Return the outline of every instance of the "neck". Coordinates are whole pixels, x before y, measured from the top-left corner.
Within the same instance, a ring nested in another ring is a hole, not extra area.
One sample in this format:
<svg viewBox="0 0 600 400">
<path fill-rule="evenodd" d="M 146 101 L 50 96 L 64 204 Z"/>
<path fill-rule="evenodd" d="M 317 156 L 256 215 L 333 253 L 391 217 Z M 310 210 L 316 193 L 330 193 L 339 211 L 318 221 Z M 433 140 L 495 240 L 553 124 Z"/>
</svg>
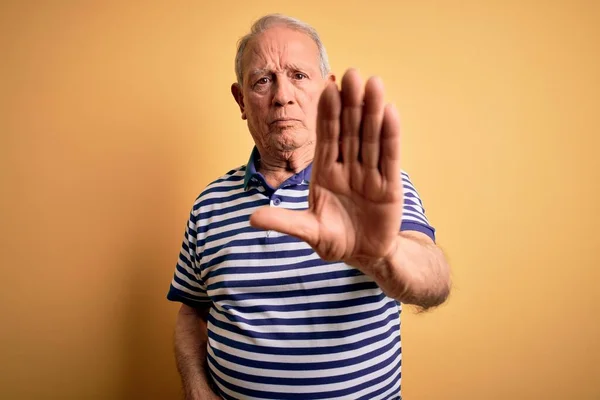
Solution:
<svg viewBox="0 0 600 400">
<path fill-rule="evenodd" d="M 314 145 L 312 144 L 294 150 L 273 155 L 268 152 L 261 152 L 261 158 L 257 166 L 257 170 L 264 176 L 268 184 L 275 188 L 279 187 L 283 182 L 293 175 L 303 170 L 313 161 L 314 155 Z"/>
</svg>

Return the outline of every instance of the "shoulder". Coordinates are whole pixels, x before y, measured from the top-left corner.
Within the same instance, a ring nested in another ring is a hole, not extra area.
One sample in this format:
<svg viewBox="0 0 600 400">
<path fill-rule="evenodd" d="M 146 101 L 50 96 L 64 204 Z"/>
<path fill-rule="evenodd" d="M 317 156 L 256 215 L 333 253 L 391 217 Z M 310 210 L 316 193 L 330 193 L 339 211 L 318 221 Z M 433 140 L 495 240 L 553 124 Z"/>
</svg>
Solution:
<svg viewBox="0 0 600 400">
<path fill-rule="evenodd" d="M 228 171 L 205 186 L 204 188 L 196 198 L 193 205 L 193 210 L 197 213 L 199 209 L 205 205 L 214 203 L 220 199 L 223 199 L 227 197 L 227 193 L 240 190 L 243 191 L 245 173 L 246 171 L 246 165 L 242 165 Z"/>
<path fill-rule="evenodd" d="M 415 191 L 415 187 L 408 172 L 404 170 L 401 170 L 401 178 L 403 186 L 405 191 L 410 190 Z"/>
</svg>

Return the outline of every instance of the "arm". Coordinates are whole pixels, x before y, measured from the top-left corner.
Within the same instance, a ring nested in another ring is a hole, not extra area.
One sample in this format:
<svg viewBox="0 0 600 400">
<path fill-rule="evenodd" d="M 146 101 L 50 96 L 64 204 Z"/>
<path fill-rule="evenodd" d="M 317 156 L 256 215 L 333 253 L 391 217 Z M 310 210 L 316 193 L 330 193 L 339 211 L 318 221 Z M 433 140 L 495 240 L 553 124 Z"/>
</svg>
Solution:
<svg viewBox="0 0 600 400">
<path fill-rule="evenodd" d="M 449 294 L 449 267 L 440 248 L 435 245 L 434 238 L 413 229 L 402 229 L 402 225 L 409 222 L 430 228 L 416 191 L 401 168 L 400 118 L 394 106 L 385 104 L 383 84 L 379 78 L 370 78 L 364 86 L 356 70 L 350 70 L 343 76 L 341 93 L 335 84 L 329 84 L 322 93 L 319 101 L 317 124 L 317 142 L 310 184 L 309 210 L 288 210 L 278 207 L 263 206 L 253 213 L 250 222 L 253 226 L 267 230 L 274 230 L 298 237 L 308 243 L 322 259 L 329 261 L 342 261 L 359 269 L 374 280 L 387 295 L 399 301 L 417 305 L 425 309 L 441 304 Z"/>
<path fill-rule="evenodd" d="M 356 266 L 365 273 L 373 277 L 376 282 L 387 295 L 403 303 L 416 305 L 423 310 L 440 305 L 446 300 L 450 292 L 450 269 L 442 251 L 428 235 L 415 231 L 403 231 L 398 234 L 395 247 L 390 255 L 376 262 Z"/>
<path fill-rule="evenodd" d="M 211 388 L 206 362 L 207 357 L 206 350 L 208 340 L 207 329 L 207 325 L 204 318 L 208 314 L 208 309 L 198 310 L 184 304 L 183 303 L 177 317 L 174 342 L 176 362 L 178 371 L 181 377 L 184 393 L 184 400 L 214 400 L 221 399 Z"/>
</svg>

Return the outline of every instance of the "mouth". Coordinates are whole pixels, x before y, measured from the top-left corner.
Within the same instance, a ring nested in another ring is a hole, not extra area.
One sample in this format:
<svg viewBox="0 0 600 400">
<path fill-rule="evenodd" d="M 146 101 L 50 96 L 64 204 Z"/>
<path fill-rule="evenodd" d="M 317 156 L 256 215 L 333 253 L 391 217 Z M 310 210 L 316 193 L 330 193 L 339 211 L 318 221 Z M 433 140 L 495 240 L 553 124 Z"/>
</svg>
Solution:
<svg viewBox="0 0 600 400">
<path fill-rule="evenodd" d="M 294 123 L 299 122 L 299 120 L 291 118 L 277 118 L 279 119 L 272 120 L 270 123 L 270 125 L 288 125 Z"/>
</svg>

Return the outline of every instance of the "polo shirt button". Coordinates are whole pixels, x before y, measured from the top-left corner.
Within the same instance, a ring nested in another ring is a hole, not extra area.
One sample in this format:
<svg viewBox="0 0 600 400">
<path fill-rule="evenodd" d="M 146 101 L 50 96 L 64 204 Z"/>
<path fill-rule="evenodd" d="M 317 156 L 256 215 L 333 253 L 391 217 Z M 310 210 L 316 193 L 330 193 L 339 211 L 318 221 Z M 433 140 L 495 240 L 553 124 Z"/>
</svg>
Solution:
<svg viewBox="0 0 600 400">
<path fill-rule="evenodd" d="M 273 200 L 273 204 L 276 206 L 277 206 L 281 203 L 281 199 L 280 198 L 276 198 Z"/>
</svg>

